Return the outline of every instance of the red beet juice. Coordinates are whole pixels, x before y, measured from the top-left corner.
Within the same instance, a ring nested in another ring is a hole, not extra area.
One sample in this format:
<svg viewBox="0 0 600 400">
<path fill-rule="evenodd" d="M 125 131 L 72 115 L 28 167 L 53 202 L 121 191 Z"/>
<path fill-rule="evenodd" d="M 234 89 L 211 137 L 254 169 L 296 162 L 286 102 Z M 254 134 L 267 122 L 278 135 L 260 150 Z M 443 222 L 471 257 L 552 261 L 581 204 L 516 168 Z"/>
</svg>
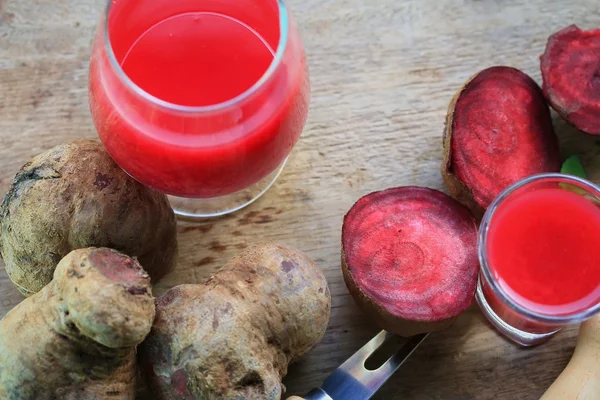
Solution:
<svg viewBox="0 0 600 400">
<path fill-rule="evenodd" d="M 486 244 L 487 262 L 493 276 L 499 287 L 513 302 L 534 313 L 552 316 L 561 316 L 574 314 L 593 306 L 600 301 L 600 211 L 596 203 L 575 192 L 555 187 L 548 187 L 530 191 L 505 199 L 495 211 L 488 229 Z M 483 289 L 487 300 L 496 313 L 506 322 L 521 330 L 536 332 L 549 331 L 556 328 L 531 324 L 501 302 L 486 284 Z"/>
<path fill-rule="evenodd" d="M 147 1 L 122 0 L 112 3 L 107 14 L 107 24 L 100 27 L 94 46 L 90 71 L 90 103 L 94 121 L 100 137 L 110 154 L 124 170 L 143 183 L 169 194 L 184 197 L 211 198 L 229 194 L 247 188 L 271 173 L 284 161 L 299 138 L 307 116 L 309 85 L 303 48 L 293 22 L 276 0 L 259 2 L 251 0 L 230 1 L 202 0 Z"/>
</svg>

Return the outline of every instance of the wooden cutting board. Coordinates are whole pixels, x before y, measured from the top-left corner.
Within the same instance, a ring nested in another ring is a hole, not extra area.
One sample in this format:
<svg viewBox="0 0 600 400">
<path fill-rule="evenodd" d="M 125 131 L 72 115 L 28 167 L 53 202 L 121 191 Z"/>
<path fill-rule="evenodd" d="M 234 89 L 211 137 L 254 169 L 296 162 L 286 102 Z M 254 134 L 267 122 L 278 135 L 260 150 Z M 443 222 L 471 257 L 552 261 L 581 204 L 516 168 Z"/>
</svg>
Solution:
<svg viewBox="0 0 600 400">
<path fill-rule="evenodd" d="M 589 29 L 600 23 L 598 0 L 523 0 L 510 2 L 495 0 L 290 0 L 290 5 L 303 34 L 312 75 L 312 104 L 306 129 L 278 183 L 260 201 L 234 215 L 193 225 L 182 223 L 179 229 L 181 256 L 178 268 L 157 286 L 158 295 L 176 284 L 202 281 L 246 245 L 260 239 L 285 242 L 306 251 L 326 273 L 334 300 L 331 321 L 324 341 L 302 361 L 291 367 L 285 382 L 291 394 L 301 394 L 318 385 L 324 377 L 378 331 L 355 307 L 343 282 L 340 270 L 340 228 L 343 214 L 362 194 L 397 185 L 420 185 L 443 189 L 440 173 L 441 137 L 447 105 L 457 88 L 475 72 L 489 66 L 503 64 L 520 68 L 540 82 L 539 59 L 549 34 L 572 23 Z M 95 137 L 87 105 L 87 70 L 91 39 L 103 4 L 101 0 L 0 0 L 0 195 L 4 196 L 17 169 L 34 155 L 73 137 Z M 538 399 L 567 363 L 575 343 L 576 328 L 568 328 L 540 347 L 524 350 L 504 341 L 487 324 L 474 306 L 450 330 L 432 335 L 377 395 L 377 399 Z M 600 139 L 583 135 L 555 117 L 555 123 L 565 154 L 580 153 L 593 181 L 600 182 L 600 169 L 595 161 L 600 151 Z M 23 300 L 0 267 L 0 317 Z M 151 399 L 151 395 L 141 389 L 139 399 Z"/>
</svg>

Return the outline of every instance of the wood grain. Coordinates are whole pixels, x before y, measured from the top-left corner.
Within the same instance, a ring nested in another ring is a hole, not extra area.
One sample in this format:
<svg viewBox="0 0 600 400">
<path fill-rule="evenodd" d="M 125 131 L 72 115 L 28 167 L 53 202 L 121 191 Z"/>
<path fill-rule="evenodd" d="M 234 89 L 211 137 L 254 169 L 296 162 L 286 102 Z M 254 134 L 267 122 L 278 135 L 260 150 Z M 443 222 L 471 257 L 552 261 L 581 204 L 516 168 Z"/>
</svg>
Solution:
<svg viewBox="0 0 600 400">
<path fill-rule="evenodd" d="M 202 281 L 244 246 L 258 240 L 274 240 L 294 245 L 308 253 L 326 273 L 333 297 L 332 320 L 323 342 L 303 360 L 292 367 L 285 381 L 289 394 L 302 394 L 321 383 L 324 377 L 377 332 L 349 297 L 340 273 L 340 229 L 343 214 L 362 194 L 397 185 L 420 185 L 443 189 L 439 169 L 442 155 L 441 138 L 447 104 L 465 79 L 484 67 L 503 64 L 520 68 L 540 82 L 539 59 L 549 34 L 572 23 L 591 29 L 600 19 L 598 0 L 523 0 L 508 2 L 491 0 L 290 0 L 290 5 L 302 31 L 311 70 L 312 100 L 308 124 L 281 178 L 262 200 L 234 215 L 206 221 L 198 225 L 180 223 L 181 257 L 179 267 L 156 287 L 158 295 L 176 284 Z M 0 195 L 4 195 L 17 169 L 34 155 L 69 138 L 95 136 L 87 104 L 87 70 L 91 39 L 103 5 L 101 0 L 0 0 Z M 566 329 L 544 345 L 524 351 L 501 339 L 485 322 L 474 306 L 450 330 L 432 335 L 379 393 L 376 399 L 538 399 L 568 361 L 575 343 L 576 328 Z M 577 132 L 558 118 L 554 119 L 566 155 L 580 153 L 593 181 L 600 182 L 600 168 L 595 164 L 600 150 L 600 140 Z M 0 317 L 23 300 L 0 267 Z M 141 389 L 139 399 L 153 397 Z"/>
</svg>

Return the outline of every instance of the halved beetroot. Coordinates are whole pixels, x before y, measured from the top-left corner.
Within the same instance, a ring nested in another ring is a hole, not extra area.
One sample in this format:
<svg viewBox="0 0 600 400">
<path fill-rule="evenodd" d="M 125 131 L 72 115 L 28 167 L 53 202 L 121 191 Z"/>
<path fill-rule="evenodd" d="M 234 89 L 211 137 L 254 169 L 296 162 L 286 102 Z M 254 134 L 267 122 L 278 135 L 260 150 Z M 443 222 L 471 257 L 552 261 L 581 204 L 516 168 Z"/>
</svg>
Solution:
<svg viewBox="0 0 600 400">
<path fill-rule="evenodd" d="M 534 174 L 546 172 L 558 172 L 560 168 L 558 141 L 553 128 L 549 108 L 540 88 L 529 76 L 514 68 L 500 66 L 483 70 L 467 81 L 454 97 L 449 107 L 444 135 L 444 159 L 442 165 L 442 175 L 451 195 L 470 209 L 479 218 L 494 199 L 502 190 L 521 179 Z"/>
<path fill-rule="evenodd" d="M 545 51 L 541 58 L 541 67 L 543 82 L 543 91 L 553 108 L 570 123 L 579 129 L 590 134 L 600 135 L 600 29 L 584 31 L 572 25 L 549 37 Z"/>
<path fill-rule="evenodd" d="M 398 335 L 409 336 L 419 333 L 439 330 L 449 327 L 458 315 L 468 308 L 474 295 L 479 267 L 477 251 L 477 225 L 475 219 L 468 209 L 450 197 L 436 190 L 419 187 L 398 187 L 370 194 L 360 199 L 345 216 L 342 231 L 342 264 L 343 276 L 351 294 L 361 309 L 381 328 Z"/>
</svg>

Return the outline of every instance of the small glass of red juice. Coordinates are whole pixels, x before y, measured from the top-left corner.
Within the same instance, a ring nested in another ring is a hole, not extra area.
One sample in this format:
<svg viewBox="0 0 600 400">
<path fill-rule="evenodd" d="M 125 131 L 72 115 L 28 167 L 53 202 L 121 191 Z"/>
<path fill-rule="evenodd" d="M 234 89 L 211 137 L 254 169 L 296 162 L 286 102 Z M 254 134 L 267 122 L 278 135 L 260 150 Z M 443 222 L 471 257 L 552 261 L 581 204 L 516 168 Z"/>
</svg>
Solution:
<svg viewBox="0 0 600 400">
<path fill-rule="evenodd" d="M 262 195 L 277 179 L 301 133 L 307 117 L 310 87 L 305 54 L 298 30 L 283 0 L 109 0 L 94 42 L 90 66 L 89 85 L 90 108 L 95 126 L 106 149 L 122 169 L 140 182 L 168 194 L 175 212 L 185 217 L 205 217 L 227 214 L 248 205 Z"/>
<path fill-rule="evenodd" d="M 600 187 L 584 179 L 562 174 L 542 174 L 529 177 L 514 184 L 499 195 L 487 210 L 481 223 L 479 235 L 479 255 L 481 267 L 476 299 L 483 313 L 494 327 L 512 341 L 524 346 L 536 345 L 546 340 L 566 325 L 579 323 L 598 313 L 600 309 Z"/>
</svg>

